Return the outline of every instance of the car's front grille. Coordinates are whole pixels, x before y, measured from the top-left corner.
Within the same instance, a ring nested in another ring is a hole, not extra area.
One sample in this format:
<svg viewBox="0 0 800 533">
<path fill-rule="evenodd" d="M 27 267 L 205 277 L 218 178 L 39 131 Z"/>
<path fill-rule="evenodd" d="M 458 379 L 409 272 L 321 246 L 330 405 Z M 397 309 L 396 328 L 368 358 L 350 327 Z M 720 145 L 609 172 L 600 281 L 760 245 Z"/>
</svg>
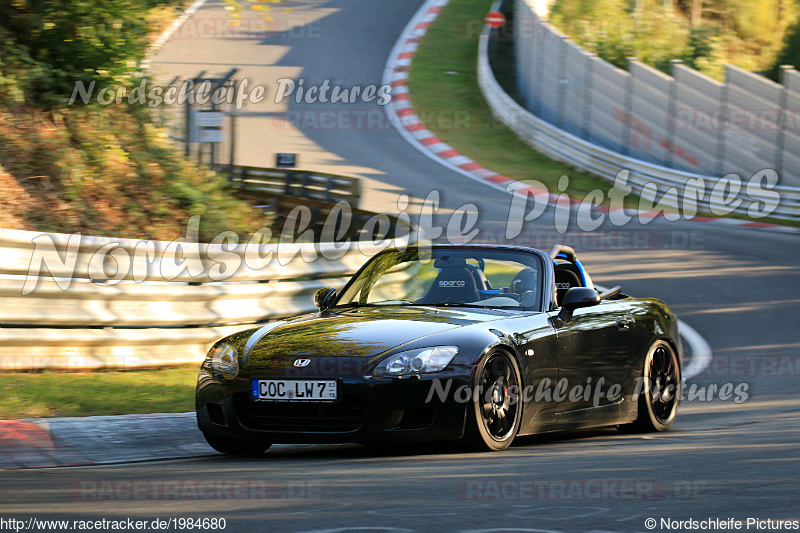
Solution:
<svg viewBox="0 0 800 533">
<path fill-rule="evenodd" d="M 363 397 L 356 395 L 345 395 L 342 401 L 337 403 L 298 403 L 253 401 L 245 394 L 236 394 L 234 400 L 237 415 L 242 424 L 249 429 L 265 431 L 308 432 L 350 432 L 358 430 L 363 424 L 367 403 Z"/>
</svg>

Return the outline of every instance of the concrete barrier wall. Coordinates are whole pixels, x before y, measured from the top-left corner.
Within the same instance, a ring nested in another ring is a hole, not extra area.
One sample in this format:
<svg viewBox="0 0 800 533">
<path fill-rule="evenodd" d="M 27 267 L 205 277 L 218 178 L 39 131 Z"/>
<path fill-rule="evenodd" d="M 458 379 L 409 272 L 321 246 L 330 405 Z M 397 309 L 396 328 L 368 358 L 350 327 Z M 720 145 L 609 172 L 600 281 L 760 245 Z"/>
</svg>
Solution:
<svg viewBox="0 0 800 533">
<path fill-rule="evenodd" d="M 782 136 L 780 139 L 780 167 L 786 175 L 800 175 L 800 125 L 796 120 L 793 128 L 786 128 L 782 130 Z M 784 94 L 785 101 L 783 106 L 787 109 L 795 113 L 795 120 L 800 113 L 800 72 L 790 69 L 783 69 L 781 73 L 782 75 L 782 83 L 787 89 Z"/>
<path fill-rule="evenodd" d="M 714 143 L 719 133 L 708 129 L 694 129 L 685 146 L 674 139 L 658 105 L 660 95 L 673 94 L 674 107 L 664 108 L 674 114 L 697 105 L 711 105 L 723 92 L 724 86 L 679 65 L 675 74 L 685 82 L 678 84 L 675 80 L 640 64 L 633 65 L 630 73 L 614 68 L 591 56 L 586 56 L 591 72 L 592 87 L 599 79 L 601 85 L 609 88 L 626 83 L 630 92 L 636 84 L 647 84 L 650 90 L 641 92 L 615 114 L 614 99 L 598 97 L 599 92 L 587 91 L 591 99 L 578 100 L 572 95 L 569 107 L 574 108 L 583 104 L 590 117 L 580 135 L 572 133 L 540 117 L 511 98 L 496 81 L 489 64 L 488 53 L 490 29 L 485 27 L 479 44 L 478 79 L 480 90 L 496 117 L 517 133 L 524 142 L 548 156 L 612 181 L 623 168 L 629 171 L 628 184 L 642 197 L 675 208 L 683 208 L 681 201 L 674 202 L 667 196 L 662 197 L 671 187 L 683 192 L 688 180 L 700 177 L 706 180 L 698 206 L 707 211 L 712 203 L 723 203 L 728 192 L 715 186 L 721 174 L 689 172 L 668 167 L 636 156 L 649 139 L 655 153 L 674 158 L 692 158 L 694 153 L 705 153 L 704 164 L 712 165 L 714 151 L 704 146 Z M 735 196 L 742 200 L 737 212 L 746 213 L 756 200 L 769 200 L 768 195 L 779 195 L 780 202 L 769 216 L 794 220 L 800 219 L 800 188 L 777 185 L 764 191 L 740 189 Z M 533 45 L 523 40 L 520 50 L 518 73 L 535 72 L 537 62 Z M 610 131 L 618 138 L 626 130 L 625 138 L 640 136 L 639 147 L 610 147 Z M 530 36 L 531 31 L 524 19 L 534 14 L 517 11 L 517 23 Z M 535 87 L 536 79 L 522 79 L 519 88 Z M 793 73 L 789 75 L 789 84 L 800 86 L 800 80 Z M 559 40 L 543 39 L 547 44 L 537 46 L 551 47 Z M 535 35 L 551 35 L 545 27 Z M 629 112 L 634 106 L 642 112 L 635 115 Z M 751 176 L 741 175 L 742 182 L 747 183 Z M 786 141 L 795 142 L 797 136 L 787 137 Z M 652 185 L 657 186 L 656 194 L 652 192 Z M 528 4 L 523 0 L 518 0 L 524 6 Z M 624 150 L 634 152 L 629 156 Z"/>
<path fill-rule="evenodd" d="M 745 180 L 764 168 L 778 171 L 780 185 L 800 187 L 800 83 L 796 70 L 784 68 L 782 85 L 729 65 L 726 69 L 727 83 L 721 84 L 674 61 L 671 77 L 632 59 L 626 72 L 584 51 L 535 13 L 533 0 L 516 0 L 515 12 L 518 85 L 526 111 L 566 132 L 604 148 L 650 163 L 698 175 L 719 176 L 734 172 Z"/>
</svg>

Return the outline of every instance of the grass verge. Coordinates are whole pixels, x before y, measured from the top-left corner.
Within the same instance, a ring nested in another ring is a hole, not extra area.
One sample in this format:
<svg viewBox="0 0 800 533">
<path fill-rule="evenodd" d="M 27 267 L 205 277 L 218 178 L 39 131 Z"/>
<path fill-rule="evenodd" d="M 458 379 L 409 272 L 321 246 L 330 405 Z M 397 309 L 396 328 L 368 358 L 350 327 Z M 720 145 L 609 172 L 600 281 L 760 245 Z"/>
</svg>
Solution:
<svg viewBox="0 0 800 533">
<path fill-rule="evenodd" d="M 194 392 L 199 365 L 153 370 L 80 372 L 0 373 L 0 395 L 4 399 L 0 404 L 0 419 L 14 419 L 48 417 L 109 415 L 163 412 L 185 412 L 194 410 Z"/>
</svg>

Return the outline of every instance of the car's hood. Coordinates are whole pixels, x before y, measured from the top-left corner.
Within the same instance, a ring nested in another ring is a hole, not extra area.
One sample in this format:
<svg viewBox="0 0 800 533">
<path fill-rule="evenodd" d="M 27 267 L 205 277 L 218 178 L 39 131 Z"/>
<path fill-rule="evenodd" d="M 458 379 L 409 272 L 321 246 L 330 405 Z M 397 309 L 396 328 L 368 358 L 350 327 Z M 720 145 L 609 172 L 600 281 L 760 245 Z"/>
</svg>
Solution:
<svg viewBox="0 0 800 533">
<path fill-rule="evenodd" d="M 245 350 L 243 364 L 245 369 L 274 369 L 289 367 L 297 358 L 342 357 L 368 360 L 390 349 L 417 339 L 447 330 L 472 324 L 507 317 L 507 313 L 478 309 L 448 309 L 424 307 L 381 306 L 344 309 L 340 311 L 332 309 L 322 315 L 316 314 L 303 317 L 281 324 L 262 336 L 255 342 L 249 341 L 249 348 Z M 251 335 L 258 336 L 260 331 L 256 331 Z"/>
</svg>

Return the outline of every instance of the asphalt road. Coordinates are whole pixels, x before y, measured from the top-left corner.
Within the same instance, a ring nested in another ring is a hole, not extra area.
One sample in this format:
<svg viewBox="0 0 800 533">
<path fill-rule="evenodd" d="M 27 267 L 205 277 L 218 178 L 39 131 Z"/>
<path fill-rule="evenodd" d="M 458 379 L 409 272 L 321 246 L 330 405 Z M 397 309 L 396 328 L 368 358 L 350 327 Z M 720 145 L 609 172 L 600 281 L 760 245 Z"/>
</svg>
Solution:
<svg viewBox="0 0 800 533">
<path fill-rule="evenodd" d="M 712 415 L 688 406 L 674 431 L 652 436 L 620 436 L 614 430 L 552 438 L 528 439 L 500 454 L 459 454 L 426 449 L 370 450 L 353 446 L 321 446 L 271 453 L 260 459 L 234 459 L 220 456 L 112 466 L 5 472 L 0 478 L 0 517 L 76 520 L 145 520 L 177 518 L 225 518 L 228 531 L 411 531 L 645 531 L 645 519 L 797 519 L 798 412 L 796 408 L 779 415 L 769 406 L 770 415 L 757 412 L 759 402 L 751 402 L 750 417 Z"/>
<path fill-rule="evenodd" d="M 575 246 L 598 284 L 623 286 L 628 294 L 660 296 L 710 343 L 714 357 L 711 367 L 690 382 L 697 394 L 683 403 L 673 431 L 651 436 L 624 436 L 611 431 L 529 439 L 500 454 L 460 454 L 432 448 L 375 451 L 355 446 L 315 447 L 272 451 L 258 459 L 232 459 L 219 456 L 108 466 L 0 473 L 0 516 L 82 519 L 201 517 L 226 518 L 228 531 L 348 531 L 357 528 L 372 531 L 538 531 L 645 531 L 645 518 L 699 519 L 716 518 L 800 519 L 800 434 L 798 311 L 800 307 L 799 235 L 694 222 L 655 221 L 650 224 L 605 225 L 589 234 L 573 229 L 565 235 L 555 232 L 552 208 L 528 225 L 514 243 L 546 247 L 557 241 Z M 403 26 L 421 4 L 419 0 L 397 2 L 304 0 L 279 4 L 293 9 L 289 14 L 273 9 L 278 31 L 239 38 L 222 35 L 173 37 L 153 60 L 165 78 L 239 66 L 243 74 L 274 89 L 280 77 L 305 78 L 308 85 L 329 78 L 345 86 L 380 84 L 384 62 Z M 452 210 L 471 202 L 479 213 L 480 240 L 500 241 L 509 215 L 510 196 L 443 168 L 408 144 L 392 128 L 342 127 L 331 130 L 282 124 L 287 111 L 315 112 L 329 104 L 278 104 L 270 99 L 247 108 L 241 119 L 237 158 L 242 164 L 269 165 L 275 152 L 298 152 L 302 167 L 358 175 L 366 179 L 365 207 L 377 210 L 395 210 L 399 193 L 412 196 L 412 213 L 431 190 L 439 190 L 442 208 L 434 223 L 445 225 Z M 747 400 L 737 404 L 709 386 L 746 383 Z M 223 16 L 221 3 L 209 2 L 197 15 L 214 20 Z M 370 112 L 382 109 L 375 104 L 359 106 Z M 132 497 L 133 482 L 139 482 L 139 497 Z"/>
</svg>

